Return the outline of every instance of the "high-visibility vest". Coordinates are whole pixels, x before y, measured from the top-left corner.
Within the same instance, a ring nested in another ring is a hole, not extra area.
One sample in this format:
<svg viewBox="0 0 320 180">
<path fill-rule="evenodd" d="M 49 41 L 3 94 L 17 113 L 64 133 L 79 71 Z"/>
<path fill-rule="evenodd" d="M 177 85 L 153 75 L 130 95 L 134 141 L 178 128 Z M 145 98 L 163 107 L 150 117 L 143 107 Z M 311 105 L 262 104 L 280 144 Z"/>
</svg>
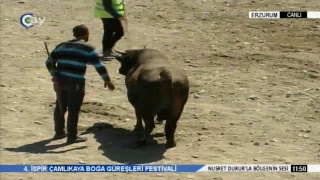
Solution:
<svg viewBox="0 0 320 180">
<path fill-rule="evenodd" d="M 96 4 L 94 11 L 94 16 L 98 18 L 113 18 L 113 16 L 106 11 L 105 10 L 103 5 L 103 1 L 101 0 L 95 0 Z M 112 0 L 112 6 L 116 11 L 116 12 L 122 16 L 124 16 L 125 12 L 124 11 L 124 7 L 122 3 L 122 0 Z"/>
</svg>

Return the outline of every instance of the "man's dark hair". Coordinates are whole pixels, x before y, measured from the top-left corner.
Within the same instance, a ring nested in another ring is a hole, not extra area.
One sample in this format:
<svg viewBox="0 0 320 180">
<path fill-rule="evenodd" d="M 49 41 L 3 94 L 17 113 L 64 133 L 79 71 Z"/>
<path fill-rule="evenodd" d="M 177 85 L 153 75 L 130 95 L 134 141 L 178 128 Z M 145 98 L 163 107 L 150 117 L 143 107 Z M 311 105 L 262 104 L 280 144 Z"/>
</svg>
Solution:
<svg viewBox="0 0 320 180">
<path fill-rule="evenodd" d="M 85 36 L 87 33 L 88 35 L 88 27 L 83 24 L 79 25 L 78 25 L 73 28 L 73 35 L 74 37 L 78 37 Z"/>
</svg>

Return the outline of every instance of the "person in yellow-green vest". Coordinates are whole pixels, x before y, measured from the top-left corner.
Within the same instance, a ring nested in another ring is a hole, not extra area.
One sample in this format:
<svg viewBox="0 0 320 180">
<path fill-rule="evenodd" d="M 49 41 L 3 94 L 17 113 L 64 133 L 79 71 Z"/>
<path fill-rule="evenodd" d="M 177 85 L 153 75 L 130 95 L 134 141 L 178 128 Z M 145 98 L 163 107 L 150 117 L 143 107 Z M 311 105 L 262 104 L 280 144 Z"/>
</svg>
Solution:
<svg viewBox="0 0 320 180">
<path fill-rule="evenodd" d="M 95 0 L 96 4 L 94 12 L 94 16 L 101 19 L 103 24 L 104 33 L 103 34 L 102 44 L 103 56 L 108 58 L 113 56 L 116 55 L 116 54 L 113 49 L 116 43 L 123 37 L 124 33 L 124 28 L 122 25 L 121 21 L 126 21 L 125 15 L 124 4 L 121 0 Z"/>
</svg>

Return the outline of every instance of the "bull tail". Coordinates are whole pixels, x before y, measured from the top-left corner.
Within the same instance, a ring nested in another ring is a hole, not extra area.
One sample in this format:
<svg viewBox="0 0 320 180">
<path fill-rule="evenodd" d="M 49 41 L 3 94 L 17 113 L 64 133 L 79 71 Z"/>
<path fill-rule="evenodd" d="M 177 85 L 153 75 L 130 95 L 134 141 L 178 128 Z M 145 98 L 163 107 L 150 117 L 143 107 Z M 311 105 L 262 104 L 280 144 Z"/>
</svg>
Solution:
<svg viewBox="0 0 320 180">
<path fill-rule="evenodd" d="M 163 69 L 160 73 L 160 78 L 164 86 L 165 90 L 165 92 L 169 93 L 168 96 L 170 99 L 169 101 L 171 101 L 173 96 L 173 79 L 172 74 L 169 70 L 165 69 Z"/>
<path fill-rule="evenodd" d="M 168 108 L 168 104 L 167 103 L 171 104 L 170 102 L 172 101 L 173 93 L 173 84 L 172 75 L 170 71 L 165 69 L 163 69 L 160 73 L 160 79 L 163 86 L 162 87 L 164 88 L 163 91 L 165 93 L 164 97 L 166 97 L 166 100 L 164 100 L 165 104 L 164 105 L 159 111 L 157 114 L 157 121 L 161 124 L 162 124 L 164 119 L 165 121 L 168 117 L 168 113 L 170 112 L 170 108 Z"/>
<path fill-rule="evenodd" d="M 160 79 L 164 82 L 169 85 L 168 88 L 169 86 L 171 90 L 172 88 L 172 76 L 171 72 L 165 69 L 161 71 L 160 74 Z"/>
</svg>

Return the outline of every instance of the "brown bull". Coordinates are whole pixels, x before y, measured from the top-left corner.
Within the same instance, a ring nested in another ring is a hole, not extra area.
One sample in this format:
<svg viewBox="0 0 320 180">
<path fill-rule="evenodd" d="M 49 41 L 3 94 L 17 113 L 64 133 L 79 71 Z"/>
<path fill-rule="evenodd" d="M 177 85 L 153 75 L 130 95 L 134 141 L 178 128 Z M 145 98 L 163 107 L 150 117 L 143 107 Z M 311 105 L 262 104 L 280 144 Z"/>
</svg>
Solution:
<svg viewBox="0 0 320 180">
<path fill-rule="evenodd" d="M 150 49 L 137 49 L 133 50 L 128 50 L 125 52 L 116 51 L 122 55 L 115 58 L 121 63 L 121 67 L 119 69 L 119 73 L 126 76 L 125 83 L 127 90 L 127 96 L 129 101 L 132 105 L 134 107 L 137 120 L 135 130 L 137 133 L 139 146 L 145 144 L 151 133 L 155 127 L 154 119 L 157 114 L 158 120 L 166 120 L 165 128 L 166 142 L 166 148 L 176 147 L 176 142 L 174 136 L 178 120 L 179 120 L 189 96 L 189 81 L 185 71 L 177 67 L 171 65 L 166 56 L 158 50 Z M 143 119 L 146 128 L 144 128 L 141 120 Z"/>
</svg>

